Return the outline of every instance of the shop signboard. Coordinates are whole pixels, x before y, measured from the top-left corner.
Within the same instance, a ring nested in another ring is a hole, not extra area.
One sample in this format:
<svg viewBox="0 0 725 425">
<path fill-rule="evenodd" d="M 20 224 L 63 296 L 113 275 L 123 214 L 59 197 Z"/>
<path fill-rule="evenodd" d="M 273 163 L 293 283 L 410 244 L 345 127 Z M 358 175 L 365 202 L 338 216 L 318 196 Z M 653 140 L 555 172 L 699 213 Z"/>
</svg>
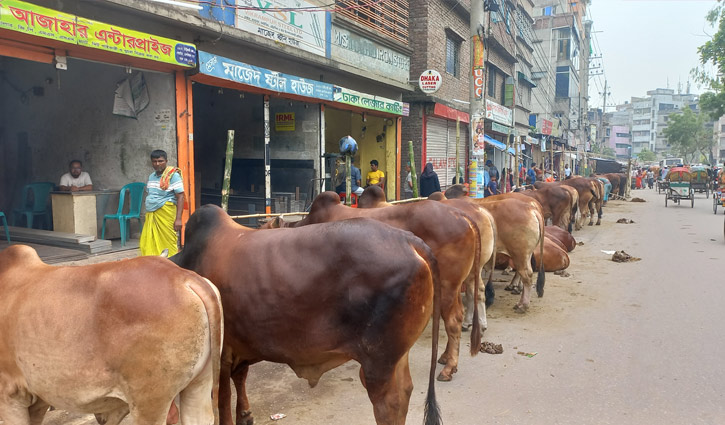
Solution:
<svg viewBox="0 0 725 425">
<path fill-rule="evenodd" d="M 320 5 L 307 2 L 303 0 L 235 0 L 237 11 L 236 27 L 240 29 L 284 45 L 322 56 L 326 56 L 327 30 L 329 12 L 320 9 Z"/>
<path fill-rule="evenodd" d="M 58 41 L 144 59 L 186 67 L 195 67 L 197 54 L 195 45 L 152 35 L 64 13 L 17 0 L 3 0 L 0 4 L 0 29 L 6 29 Z"/>
<path fill-rule="evenodd" d="M 513 120 L 513 112 L 512 110 L 497 103 L 487 99 L 486 102 L 486 119 L 488 119 L 508 126 L 512 126 Z"/>
<path fill-rule="evenodd" d="M 504 134 L 509 134 L 511 128 L 497 123 L 492 121 L 491 125 L 491 129 L 492 131 Z"/>
<path fill-rule="evenodd" d="M 295 131 L 295 112 L 285 112 L 283 113 L 275 113 L 275 131 L 279 132 L 288 131 Z"/>
<path fill-rule="evenodd" d="M 422 92 L 426 94 L 432 94 L 438 91 L 442 84 L 442 79 L 441 74 L 436 71 L 437 70 L 429 69 L 423 72 L 419 77 L 418 85 Z"/>
<path fill-rule="evenodd" d="M 285 74 L 247 64 L 199 50 L 200 72 L 207 75 L 252 86 L 278 92 L 331 101 L 333 100 L 333 85 L 326 83 Z"/>
<path fill-rule="evenodd" d="M 408 83 L 410 71 L 410 56 L 400 53 L 372 40 L 357 34 L 339 26 L 332 25 L 331 38 L 331 59 L 353 66 L 359 69 L 364 69 L 373 74 L 381 76 L 406 84 Z"/>
<path fill-rule="evenodd" d="M 542 118 L 541 121 L 541 133 L 545 135 L 550 135 L 552 134 L 553 122 Z"/>
<path fill-rule="evenodd" d="M 406 111 L 410 111 L 406 103 L 355 91 L 338 86 L 334 86 L 334 101 L 363 108 L 399 115 L 407 116 Z"/>
</svg>

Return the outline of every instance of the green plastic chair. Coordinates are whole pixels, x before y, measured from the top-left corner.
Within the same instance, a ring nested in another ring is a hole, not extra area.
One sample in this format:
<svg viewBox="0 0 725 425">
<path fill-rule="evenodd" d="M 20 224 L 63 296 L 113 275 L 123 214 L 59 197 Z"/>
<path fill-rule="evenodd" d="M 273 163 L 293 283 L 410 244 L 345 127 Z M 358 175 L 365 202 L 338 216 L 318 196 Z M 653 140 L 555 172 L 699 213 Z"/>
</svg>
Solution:
<svg viewBox="0 0 725 425">
<path fill-rule="evenodd" d="M 10 240 L 9 231 L 6 218 L 4 213 L 2 212 L 0 212 L 0 219 L 2 219 L 3 224 L 6 237 L 6 238 L 9 244 L 11 242 Z"/>
<path fill-rule="evenodd" d="M 13 209 L 12 224 L 15 225 L 17 218 L 25 217 L 27 228 L 33 228 L 34 220 L 34 216 L 42 216 L 48 228 L 50 228 L 49 212 L 47 208 L 48 200 L 50 193 L 54 188 L 55 184 L 51 182 L 38 182 L 25 185 L 22 191 L 20 207 Z M 28 206 L 28 193 L 33 192 L 33 201 L 32 206 Z"/>
<path fill-rule="evenodd" d="M 110 214 L 104 215 L 102 230 L 102 239 L 105 239 L 106 221 L 109 219 L 118 220 L 120 229 L 121 239 L 121 245 L 125 246 L 130 228 L 129 223 L 131 219 L 138 219 L 141 226 L 140 214 L 144 191 L 146 184 L 142 182 L 134 182 L 125 185 L 121 188 L 119 198 L 119 206 L 116 214 Z M 126 195 L 127 191 L 129 194 L 129 209 L 128 213 L 123 213 Z"/>
</svg>

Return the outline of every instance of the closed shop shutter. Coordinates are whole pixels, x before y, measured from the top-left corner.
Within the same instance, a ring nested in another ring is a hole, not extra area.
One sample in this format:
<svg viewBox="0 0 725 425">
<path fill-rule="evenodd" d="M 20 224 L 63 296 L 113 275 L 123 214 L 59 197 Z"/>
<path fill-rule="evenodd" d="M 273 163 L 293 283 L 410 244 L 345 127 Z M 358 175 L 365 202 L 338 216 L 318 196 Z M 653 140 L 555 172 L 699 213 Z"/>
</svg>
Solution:
<svg viewBox="0 0 725 425">
<path fill-rule="evenodd" d="M 448 125 L 449 141 L 447 150 L 448 152 L 448 166 L 449 174 L 445 181 L 441 180 L 441 186 L 449 187 L 453 182 L 456 171 L 456 121 L 448 121 Z M 465 182 L 466 178 L 465 172 L 466 168 L 465 167 L 468 149 L 468 125 L 461 122 L 460 127 L 459 155 L 458 166 L 462 168 L 462 176 Z"/>
<path fill-rule="evenodd" d="M 438 175 L 442 190 L 444 190 L 451 185 L 456 172 L 456 122 L 435 117 L 427 117 L 427 137 L 426 150 L 427 154 L 426 163 L 430 162 L 433 164 L 434 170 Z M 459 166 L 463 167 L 464 173 L 467 155 L 468 143 L 468 125 L 461 122 L 460 127 Z M 464 180 L 467 177 L 463 175 Z"/>
</svg>

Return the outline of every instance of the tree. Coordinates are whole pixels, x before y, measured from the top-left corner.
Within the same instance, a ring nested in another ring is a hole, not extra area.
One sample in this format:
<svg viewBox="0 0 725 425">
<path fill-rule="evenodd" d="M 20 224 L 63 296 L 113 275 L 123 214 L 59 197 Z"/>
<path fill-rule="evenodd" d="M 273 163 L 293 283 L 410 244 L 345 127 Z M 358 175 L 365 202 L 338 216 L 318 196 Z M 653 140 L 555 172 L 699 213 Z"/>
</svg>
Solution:
<svg viewBox="0 0 725 425">
<path fill-rule="evenodd" d="M 674 151 L 688 163 L 692 163 L 696 153 L 701 154 L 708 158 L 713 144 L 713 138 L 709 131 L 704 127 L 704 119 L 702 114 L 697 114 L 689 108 L 684 108 L 680 114 L 670 114 L 668 122 L 668 126 L 664 131 L 664 135 Z"/>
<path fill-rule="evenodd" d="M 692 70 L 692 74 L 697 82 L 705 86 L 708 91 L 700 96 L 700 108 L 714 121 L 725 115 L 725 5 L 722 1 L 718 0 L 718 4 L 706 15 L 706 19 L 712 27 L 717 27 L 717 32 L 704 44 L 697 49 L 700 57 L 700 66 Z M 706 69 L 711 65 L 716 71 L 716 75 L 711 75 Z"/>
<path fill-rule="evenodd" d="M 657 157 L 655 153 L 647 149 L 643 149 L 640 153 L 637 154 L 639 161 L 644 162 L 653 162 L 657 160 Z"/>
</svg>

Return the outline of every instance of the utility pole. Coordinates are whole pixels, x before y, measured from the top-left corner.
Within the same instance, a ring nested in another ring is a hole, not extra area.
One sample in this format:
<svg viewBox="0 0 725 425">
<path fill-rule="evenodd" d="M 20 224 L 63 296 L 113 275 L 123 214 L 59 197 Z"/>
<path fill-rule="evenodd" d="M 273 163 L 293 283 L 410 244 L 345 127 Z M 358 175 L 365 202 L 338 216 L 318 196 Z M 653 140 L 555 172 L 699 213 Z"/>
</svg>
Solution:
<svg viewBox="0 0 725 425">
<path fill-rule="evenodd" d="M 477 137 L 483 137 L 483 133 L 479 136 L 476 131 L 479 123 L 483 121 L 484 113 L 483 103 L 484 99 L 484 92 L 486 84 L 484 55 L 485 53 L 484 38 L 486 29 L 483 25 L 484 17 L 484 1 L 473 1 L 471 4 L 470 21 L 469 25 L 470 31 L 470 60 L 471 68 L 469 72 L 469 136 L 471 164 L 471 169 L 475 161 L 477 171 L 479 167 L 483 170 L 482 157 L 474 147 L 477 145 Z M 477 196 L 474 190 L 478 191 L 477 181 L 470 181 L 469 195 L 473 197 Z"/>
<path fill-rule="evenodd" d="M 604 116 L 606 112 L 607 99 L 608 91 L 608 82 L 605 78 L 605 82 L 603 96 L 603 102 L 602 111 L 600 117 L 600 126 L 599 126 L 601 133 L 601 142 L 600 149 L 603 153 L 605 133 L 606 133 L 603 127 L 604 120 Z"/>
</svg>

